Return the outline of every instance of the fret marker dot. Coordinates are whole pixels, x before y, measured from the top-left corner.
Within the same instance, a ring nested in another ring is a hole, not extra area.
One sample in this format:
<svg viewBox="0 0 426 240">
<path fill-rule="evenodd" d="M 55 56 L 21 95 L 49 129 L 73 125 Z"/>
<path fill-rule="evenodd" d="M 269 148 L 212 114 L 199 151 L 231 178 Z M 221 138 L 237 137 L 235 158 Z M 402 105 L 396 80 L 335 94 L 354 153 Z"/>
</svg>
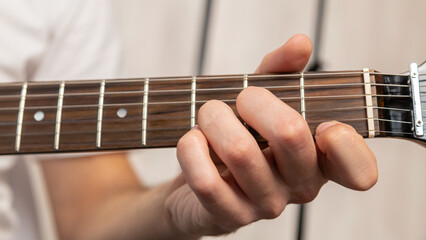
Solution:
<svg viewBox="0 0 426 240">
<path fill-rule="evenodd" d="M 120 118 L 125 118 L 127 115 L 127 110 L 125 108 L 121 108 L 117 110 L 117 116 Z"/>
<path fill-rule="evenodd" d="M 44 116 L 44 112 L 42 111 L 37 111 L 34 115 L 34 119 L 39 122 L 43 120 L 45 115 Z"/>
</svg>

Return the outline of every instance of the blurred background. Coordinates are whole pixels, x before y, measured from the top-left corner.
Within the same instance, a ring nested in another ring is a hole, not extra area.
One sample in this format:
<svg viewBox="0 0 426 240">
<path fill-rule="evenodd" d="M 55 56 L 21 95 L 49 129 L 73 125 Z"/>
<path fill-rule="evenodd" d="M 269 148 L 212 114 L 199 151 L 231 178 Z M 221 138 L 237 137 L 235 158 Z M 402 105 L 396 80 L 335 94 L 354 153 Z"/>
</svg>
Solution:
<svg viewBox="0 0 426 240">
<path fill-rule="evenodd" d="M 349 1 L 330 0 L 324 1 L 323 22 L 320 39 L 315 39 L 319 0 L 286 1 L 280 0 L 232 0 L 212 0 L 206 43 L 203 74 L 249 73 L 255 70 L 264 55 L 282 44 L 295 33 L 304 33 L 318 43 L 314 49 L 317 53 L 323 70 L 352 70 L 367 67 L 383 72 L 398 73 L 406 71 L 410 62 L 422 63 L 426 58 L 426 18 L 424 14 L 426 0 L 411 0 L 371 1 L 367 0 Z M 366 140 L 377 156 L 379 167 L 379 183 L 369 192 L 354 192 L 332 183 L 327 184 L 314 202 L 307 205 L 305 209 L 303 232 L 304 239 L 426 239 L 426 204 L 426 148 L 413 142 L 396 139 L 374 139 Z M 196 0 L 162 0 L 158 1 L 124 0 L 115 2 L 123 39 L 124 50 L 122 76 L 164 76 L 191 75 L 197 73 L 201 42 L 205 16 L 206 1 Z M 299 206 L 289 206 L 280 218 L 255 223 L 221 239 L 297 239 Z M 173 149 L 165 150 L 138 151 L 134 153 L 133 163 L 145 183 L 155 184 L 175 175 L 179 170 Z M 165 170 L 170 174 L 159 174 Z"/>
<path fill-rule="evenodd" d="M 410 62 L 422 63 L 426 58 L 426 14 L 426 0 L 408 0 L 372 1 L 366 0 L 350 1 L 326 0 L 324 6 L 321 39 L 315 39 L 319 0 L 286 1 L 282 0 L 231 0 L 212 0 L 203 74 L 249 73 L 254 71 L 264 55 L 282 44 L 295 33 L 304 33 L 320 43 L 315 46 L 323 70 L 352 70 L 367 67 L 383 72 L 398 73 L 406 71 Z M 379 166 L 379 183 L 369 192 L 354 192 L 332 183 L 327 184 L 314 202 L 307 205 L 304 220 L 304 239 L 426 239 L 426 187 L 426 148 L 416 143 L 398 139 L 368 139 L 368 144 L 376 154 Z M 206 1 L 197 0 L 163 1 L 123 0 L 115 2 L 123 39 L 123 76 L 162 76 L 191 75 L 197 73 L 201 38 L 204 25 Z M 289 206 L 281 217 L 277 219 L 255 223 L 221 239 L 297 239 L 298 206 Z M 138 151 L 134 153 L 133 163 L 145 183 L 155 184 L 179 172 L 173 149 L 163 150 Z"/>
</svg>

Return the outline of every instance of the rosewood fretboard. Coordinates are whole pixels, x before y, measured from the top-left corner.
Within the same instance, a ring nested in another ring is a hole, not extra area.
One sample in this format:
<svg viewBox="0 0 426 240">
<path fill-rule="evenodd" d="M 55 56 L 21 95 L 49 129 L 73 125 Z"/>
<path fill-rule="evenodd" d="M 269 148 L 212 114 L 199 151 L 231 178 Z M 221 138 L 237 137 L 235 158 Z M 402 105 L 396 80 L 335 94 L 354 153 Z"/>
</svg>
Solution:
<svg viewBox="0 0 426 240">
<path fill-rule="evenodd" d="M 364 137 L 396 135 L 397 136 L 410 135 L 411 119 L 405 112 L 410 112 L 411 103 L 406 77 L 400 76 L 399 83 L 384 82 L 385 77 L 372 71 L 353 71 L 349 72 L 334 72 L 270 75 L 243 75 L 126 79 L 55 82 L 36 82 L 5 84 L 0 85 L 0 154 L 54 152 L 138 148 L 175 146 L 179 138 L 197 122 L 196 114 L 201 105 L 212 99 L 219 99 L 230 105 L 238 115 L 235 108 L 235 99 L 239 92 L 247 86 L 257 86 L 266 88 L 302 114 L 308 122 L 312 132 L 320 122 L 331 120 L 336 120 L 350 124 Z M 401 112 L 402 116 L 397 123 L 391 116 L 394 111 Z M 390 101 L 398 100 L 399 110 L 392 110 Z"/>
</svg>

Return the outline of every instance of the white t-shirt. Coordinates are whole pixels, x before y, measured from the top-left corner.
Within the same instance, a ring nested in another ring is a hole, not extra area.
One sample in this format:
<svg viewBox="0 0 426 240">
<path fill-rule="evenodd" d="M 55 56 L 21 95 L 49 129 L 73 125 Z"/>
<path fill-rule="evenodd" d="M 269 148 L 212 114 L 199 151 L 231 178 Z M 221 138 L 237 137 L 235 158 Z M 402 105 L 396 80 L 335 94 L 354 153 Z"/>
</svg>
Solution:
<svg viewBox="0 0 426 240">
<path fill-rule="evenodd" d="M 51 80 L 61 80 L 97 78 L 112 78 L 117 77 L 120 60 L 120 45 L 118 29 L 112 9 L 110 0 L 15 0 L 11 1 L 0 1 L 0 82 Z M 20 239 L 33 240 L 41 238 L 38 230 L 36 213 L 33 207 L 33 200 L 27 172 L 23 163 L 18 158 L 5 156 L 0 159 L 0 239 Z"/>
</svg>

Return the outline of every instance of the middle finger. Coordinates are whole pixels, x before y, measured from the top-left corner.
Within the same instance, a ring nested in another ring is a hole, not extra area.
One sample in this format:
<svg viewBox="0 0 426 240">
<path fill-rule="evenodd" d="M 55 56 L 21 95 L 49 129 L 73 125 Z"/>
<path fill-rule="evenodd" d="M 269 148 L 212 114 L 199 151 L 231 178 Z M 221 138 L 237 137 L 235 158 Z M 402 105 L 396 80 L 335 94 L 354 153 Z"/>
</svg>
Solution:
<svg viewBox="0 0 426 240">
<path fill-rule="evenodd" d="M 198 120 L 199 125 L 217 156 L 222 160 L 229 169 L 239 186 L 248 197 L 258 203 L 270 198 L 276 194 L 282 195 L 283 191 L 279 184 L 277 174 L 269 165 L 257 143 L 253 137 L 237 118 L 230 107 L 224 103 L 219 101 L 214 100 L 208 102 L 201 107 L 199 111 Z"/>
<path fill-rule="evenodd" d="M 323 182 L 318 180 L 323 178 L 317 162 L 315 144 L 308 126 L 301 115 L 282 101 L 275 97 L 272 93 L 265 89 L 256 87 L 249 87 L 241 92 L 237 99 L 237 109 L 244 121 L 252 127 L 267 140 L 277 164 L 278 169 L 286 183 L 291 187 L 295 187 L 303 185 L 307 188 L 311 187 L 314 192 Z"/>
</svg>

